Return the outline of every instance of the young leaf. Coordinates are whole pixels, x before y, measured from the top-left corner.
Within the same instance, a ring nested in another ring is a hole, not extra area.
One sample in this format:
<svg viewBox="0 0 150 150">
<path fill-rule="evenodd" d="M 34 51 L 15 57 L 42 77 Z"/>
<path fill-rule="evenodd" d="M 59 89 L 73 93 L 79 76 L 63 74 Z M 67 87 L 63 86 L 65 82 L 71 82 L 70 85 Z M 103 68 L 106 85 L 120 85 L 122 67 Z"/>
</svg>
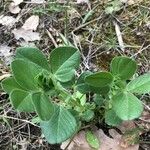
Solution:
<svg viewBox="0 0 150 150">
<path fill-rule="evenodd" d="M 109 124 L 107 125 L 115 126 L 119 125 L 122 121 L 116 114 L 114 110 L 112 109 L 110 109 L 106 111 L 105 114 L 105 123 Z"/>
<path fill-rule="evenodd" d="M 16 54 L 16 58 L 21 58 L 27 61 L 33 62 L 34 63 L 42 68 L 46 69 L 46 70 L 50 71 L 49 63 L 48 63 L 46 58 L 42 52 L 37 48 L 25 47 L 20 47 L 19 49 L 18 47 Z"/>
<path fill-rule="evenodd" d="M 75 96 L 75 98 L 79 100 L 81 105 L 84 106 L 86 102 L 86 95 L 81 93 L 78 91 L 76 91 Z"/>
<path fill-rule="evenodd" d="M 79 65 L 80 59 L 80 54 L 78 50 L 76 48 L 67 46 L 65 47 L 59 47 L 55 49 L 51 52 L 50 59 L 51 70 L 52 72 L 56 77 L 59 81 L 64 82 L 70 81 L 73 78 L 75 70 Z"/>
<path fill-rule="evenodd" d="M 36 65 L 28 61 L 23 60 L 19 59 L 14 60 L 11 64 L 11 68 L 15 79 L 19 85 L 28 90 L 35 90 L 37 89 L 37 85 L 35 81 L 35 78 L 41 71 L 40 67 L 39 67 Z"/>
<path fill-rule="evenodd" d="M 5 90 L 9 95 L 11 91 L 15 89 L 24 89 L 15 81 L 14 77 L 11 77 L 4 79 L 1 84 L 2 84 L 2 86 L 3 90 Z"/>
<path fill-rule="evenodd" d="M 99 73 L 95 73 L 86 77 L 85 79 L 85 83 L 86 83 L 91 86 L 96 87 L 105 87 L 110 84 L 111 84 L 111 83 L 113 80 L 113 75 L 112 77 L 111 73 L 107 72 L 97 72 Z"/>
<path fill-rule="evenodd" d="M 60 82 L 61 85 L 65 88 L 71 88 L 75 83 L 75 75 L 74 78 L 71 78 L 73 79 L 67 82 Z"/>
<path fill-rule="evenodd" d="M 93 119 L 94 115 L 94 112 L 92 110 L 88 110 L 84 112 L 82 116 L 82 119 L 88 122 Z"/>
<path fill-rule="evenodd" d="M 99 149 L 100 145 L 98 138 L 90 131 L 87 131 L 86 134 L 86 139 L 88 143 L 91 147 L 95 149 Z"/>
<path fill-rule="evenodd" d="M 148 93 L 150 92 L 150 72 L 149 72 L 145 74 L 140 76 L 137 78 L 129 82 L 127 86 L 128 91 L 135 93 L 143 94 Z"/>
<path fill-rule="evenodd" d="M 109 86 L 101 87 L 96 87 L 90 86 L 90 92 L 97 94 L 105 95 L 109 92 L 110 88 Z"/>
<path fill-rule="evenodd" d="M 85 78 L 93 73 L 89 71 L 85 71 L 87 72 L 83 72 L 78 79 L 76 85 L 76 89 L 80 92 L 84 94 L 88 93 L 89 92 L 100 94 L 105 94 L 109 92 L 110 88 L 109 86 L 101 87 L 94 87 L 89 85 L 85 82 Z"/>
<path fill-rule="evenodd" d="M 32 106 L 32 101 L 31 94 L 25 91 L 17 89 L 13 90 L 10 94 L 10 98 L 11 102 L 15 109 L 19 110 L 17 111 L 29 112 L 33 112 L 35 110 L 33 104 Z"/>
<path fill-rule="evenodd" d="M 136 62 L 130 58 L 121 56 L 117 56 L 119 57 L 115 57 L 112 61 L 110 66 L 112 74 L 116 76 L 119 76 L 122 80 L 126 80 L 131 78 L 134 74 L 136 72 L 137 66 Z"/>
<path fill-rule="evenodd" d="M 53 144 L 58 143 L 60 143 L 66 140 L 72 136 L 76 131 L 77 127 L 77 124 L 75 119 L 69 111 L 64 108 L 60 106 L 55 106 L 55 113 L 54 111 L 53 115 L 49 121 L 42 121 L 41 124 L 42 132 L 49 143 Z"/>
<path fill-rule="evenodd" d="M 44 94 L 40 92 L 36 93 L 33 93 L 32 96 L 32 101 L 35 109 L 38 115 L 41 120 L 45 121 L 49 120 L 52 116 L 54 112 L 54 108 L 52 103 L 50 101 L 48 97 Z"/>
<path fill-rule="evenodd" d="M 44 71 L 42 72 L 41 72 L 36 76 L 35 81 L 40 88 L 41 88 L 46 92 L 53 89 L 54 87 L 54 85 L 52 79 L 51 79 L 49 74 L 46 74 L 48 73 Z"/>
<path fill-rule="evenodd" d="M 113 104 L 112 102 L 113 109 L 116 113 L 116 114 L 120 119 L 125 120 L 131 120 L 139 117 L 141 114 L 143 110 L 143 106 L 141 101 L 131 93 L 125 92 L 124 93 L 120 93 L 114 96 L 113 99 Z"/>
<path fill-rule="evenodd" d="M 86 83 L 85 83 L 84 79 L 85 81 L 85 77 L 87 77 L 87 76 L 92 74 L 92 72 L 88 71 L 86 71 L 82 73 L 78 79 L 76 85 L 76 89 L 80 92 L 84 94 L 88 93 L 90 90 L 90 85 L 89 85 Z"/>
<path fill-rule="evenodd" d="M 95 94 L 94 97 L 94 99 L 93 99 L 96 105 L 101 106 L 104 104 L 105 99 L 99 94 Z"/>
</svg>

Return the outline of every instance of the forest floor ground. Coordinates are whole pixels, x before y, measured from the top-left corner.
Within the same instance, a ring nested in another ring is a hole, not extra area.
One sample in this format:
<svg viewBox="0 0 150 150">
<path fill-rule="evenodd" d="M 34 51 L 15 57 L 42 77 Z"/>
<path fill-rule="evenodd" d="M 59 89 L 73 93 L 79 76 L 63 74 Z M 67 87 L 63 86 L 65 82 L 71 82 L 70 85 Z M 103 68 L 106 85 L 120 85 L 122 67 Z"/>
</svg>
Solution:
<svg viewBox="0 0 150 150">
<path fill-rule="evenodd" d="M 11 0 L 15 2 L 4 0 L 0 0 L 0 77 L 0 81 L 9 75 L 10 73 L 9 65 L 15 53 L 16 48 L 22 46 L 35 46 L 42 50 L 47 56 L 53 48 L 69 43 L 75 46 L 80 50 L 82 57 L 82 63 L 80 67 L 80 71 L 85 70 L 108 70 L 110 62 L 114 56 L 121 55 L 129 56 L 137 61 L 138 65 L 138 69 L 137 74 L 140 75 L 146 72 L 150 71 L 150 0 L 70 0 L 67 1 L 63 0 L 51 0 L 47 1 L 39 0 L 21 0 L 23 1 Z M 53 146 L 49 145 L 41 135 L 38 127 L 31 125 L 37 121 L 31 119 L 34 114 L 24 113 L 17 113 L 12 107 L 8 99 L 8 95 L 1 90 L 0 91 L 0 150 L 19 149 L 59 150 L 59 145 Z M 150 95 L 142 95 L 141 99 L 145 107 L 143 116 L 133 122 L 137 125 L 141 127 L 145 130 L 140 137 L 140 150 L 148 150 L 150 146 L 150 136 L 148 131 L 150 130 Z M 32 25 L 25 21 L 32 16 L 39 16 L 32 20 Z"/>
</svg>

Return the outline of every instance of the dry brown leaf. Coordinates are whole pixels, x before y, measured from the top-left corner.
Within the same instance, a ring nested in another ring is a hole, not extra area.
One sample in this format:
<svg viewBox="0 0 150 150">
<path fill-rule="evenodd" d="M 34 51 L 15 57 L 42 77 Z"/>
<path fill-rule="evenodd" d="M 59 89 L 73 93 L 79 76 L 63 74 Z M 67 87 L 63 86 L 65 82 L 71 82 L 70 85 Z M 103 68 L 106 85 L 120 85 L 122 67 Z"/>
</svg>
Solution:
<svg viewBox="0 0 150 150">
<path fill-rule="evenodd" d="M 141 117 L 139 118 L 142 120 L 148 123 L 150 123 L 150 114 L 148 110 L 150 109 L 145 109 L 147 110 L 144 110 Z"/>
<path fill-rule="evenodd" d="M 145 109 L 142 114 L 137 123 L 138 123 L 138 125 L 146 131 L 150 131 L 150 117 L 149 108 L 147 109 Z"/>
<path fill-rule="evenodd" d="M 18 41 L 17 44 L 22 47 L 36 47 L 35 43 L 33 42 L 22 41 Z"/>
<path fill-rule="evenodd" d="M 124 139 L 122 138 L 123 136 L 119 134 L 116 130 L 112 129 L 109 130 L 109 134 L 113 137 L 112 138 L 108 137 L 103 131 L 103 130 L 99 129 L 101 130 L 94 131 L 95 134 L 98 138 L 100 142 L 100 146 L 99 150 L 138 150 L 139 146 L 138 144 L 129 146 L 127 147 L 122 147 L 121 143 L 122 143 Z M 68 150 L 93 150 L 89 145 L 86 140 L 85 137 L 85 131 L 82 131 L 78 133 L 73 140 L 67 149 Z M 65 149 L 69 142 L 69 140 L 67 141 L 63 143 L 62 142 L 61 148 L 64 149 Z"/>
<path fill-rule="evenodd" d="M 132 5 L 138 2 L 138 1 L 133 0 L 129 0 L 127 1 L 128 5 Z"/>
<path fill-rule="evenodd" d="M 80 18 L 81 16 L 77 10 L 73 8 L 69 10 L 68 9 L 68 14 L 71 20 L 75 18 Z"/>
<path fill-rule="evenodd" d="M 80 131 L 74 138 L 73 140 L 67 149 L 68 150 L 92 150 L 92 149 L 87 142 L 85 136 L 85 131 Z M 63 149 L 64 150 L 68 144 L 69 142 L 69 140 L 66 141 L 61 144 L 61 149 Z"/>
<path fill-rule="evenodd" d="M 13 2 L 11 3 L 10 3 L 9 7 L 9 11 L 14 14 L 18 14 L 20 11 L 21 10 L 19 6 L 17 4 L 16 6 L 14 2 Z"/>
<path fill-rule="evenodd" d="M 38 25 L 39 25 L 39 16 L 35 15 L 33 15 L 27 19 L 23 25 L 22 28 L 26 30 L 31 30 L 35 31 L 36 30 Z"/>
<path fill-rule="evenodd" d="M 2 25 L 10 27 L 14 25 L 17 20 L 17 19 L 11 16 L 2 16 L 4 15 L 0 16 L 0 24 L 2 24 Z"/>
<path fill-rule="evenodd" d="M 90 0 L 77 0 L 78 5 L 79 4 L 83 3 L 87 3 L 88 5 L 89 1 Z"/>
<path fill-rule="evenodd" d="M 126 147 L 122 147 L 121 142 L 123 142 L 122 139 L 122 135 L 120 135 L 117 131 L 113 129 L 109 130 L 110 135 L 114 138 L 111 138 L 104 134 L 104 132 L 100 129 L 97 133 L 99 137 L 101 143 L 100 148 L 99 150 L 111 150 L 109 149 L 116 150 L 137 150 L 139 149 L 139 145 L 138 144 Z"/>
<path fill-rule="evenodd" d="M 146 24 L 146 26 L 149 30 L 150 28 L 150 22 L 149 20 Z"/>
<path fill-rule="evenodd" d="M 139 3 L 143 1 L 144 0 L 119 0 L 123 3 L 128 3 L 126 4 L 131 5 Z"/>
<path fill-rule="evenodd" d="M 25 42 L 40 40 L 40 36 L 38 32 L 32 32 L 36 30 L 39 23 L 39 16 L 35 15 L 32 15 L 32 16 L 28 18 L 20 29 L 16 29 L 12 30 L 12 32 L 17 40 L 21 39 L 20 38 L 24 39 Z"/>
<path fill-rule="evenodd" d="M 123 121 L 121 125 L 119 126 L 118 127 L 119 130 L 123 133 L 124 133 L 128 130 L 134 129 L 136 127 L 134 122 L 132 121 Z"/>
<path fill-rule="evenodd" d="M 127 0 L 119 0 L 123 3 L 127 3 L 129 1 Z"/>
<path fill-rule="evenodd" d="M 11 51 L 11 47 L 10 47 L 6 45 L 0 45 L 0 57 L 6 65 L 10 64 L 10 63 L 12 60 L 13 53 Z"/>
<path fill-rule="evenodd" d="M 47 2 L 44 0 L 31 0 L 31 3 L 39 4 L 43 4 Z"/>
<path fill-rule="evenodd" d="M 13 0 L 13 1 L 16 6 L 23 2 L 23 0 Z"/>
<path fill-rule="evenodd" d="M 67 1 L 65 0 L 56 0 L 57 3 L 65 3 Z"/>
<path fill-rule="evenodd" d="M 16 29 L 12 30 L 12 32 L 17 40 L 19 40 L 21 38 L 25 40 L 26 42 L 31 41 L 33 41 L 40 40 L 40 36 L 38 32 L 34 32 L 31 30 L 26 30 L 22 28 L 18 29 Z"/>
</svg>

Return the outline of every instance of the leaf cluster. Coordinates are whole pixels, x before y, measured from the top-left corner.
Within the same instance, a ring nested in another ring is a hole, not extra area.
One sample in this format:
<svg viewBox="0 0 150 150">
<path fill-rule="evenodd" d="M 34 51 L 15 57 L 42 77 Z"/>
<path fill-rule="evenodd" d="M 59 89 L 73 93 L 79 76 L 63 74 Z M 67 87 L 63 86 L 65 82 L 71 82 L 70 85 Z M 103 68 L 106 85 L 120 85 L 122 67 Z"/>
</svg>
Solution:
<svg viewBox="0 0 150 150">
<path fill-rule="evenodd" d="M 96 72 L 85 71 L 78 77 L 76 77 L 75 72 L 80 64 L 80 53 L 76 48 L 68 46 L 63 47 L 58 47 L 51 52 L 48 60 L 40 50 L 36 48 L 19 48 L 17 49 L 15 58 L 11 64 L 10 69 L 11 67 L 12 76 L 2 81 L 3 90 L 7 92 L 9 95 L 10 100 L 13 106 L 17 111 L 26 112 L 36 112 L 40 121 L 40 125 L 43 133 L 48 142 L 52 144 L 57 143 L 61 143 L 74 135 L 80 129 L 83 124 L 87 124 L 93 122 L 99 122 L 104 119 L 107 124 L 110 125 L 116 126 L 124 120 L 131 120 L 139 117 L 143 110 L 142 102 L 133 94 L 144 94 L 150 92 L 150 73 L 147 73 L 139 77 L 132 80 L 131 79 L 135 73 L 137 68 L 136 62 L 130 58 L 122 56 L 116 57 L 113 59 L 110 65 L 110 71 L 108 72 L 104 71 Z"/>
</svg>

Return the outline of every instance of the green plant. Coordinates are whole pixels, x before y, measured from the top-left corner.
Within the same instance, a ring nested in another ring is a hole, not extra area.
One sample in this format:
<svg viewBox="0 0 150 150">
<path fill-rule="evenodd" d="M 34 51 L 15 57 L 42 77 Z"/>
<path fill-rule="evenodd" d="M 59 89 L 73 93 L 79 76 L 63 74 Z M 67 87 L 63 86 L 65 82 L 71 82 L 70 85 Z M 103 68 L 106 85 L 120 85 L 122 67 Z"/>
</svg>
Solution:
<svg viewBox="0 0 150 150">
<path fill-rule="evenodd" d="M 137 66 L 135 61 L 127 57 L 118 56 L 113 59 L 110 66 L 110 72 L 99 72 L 93 73 L 89 71 L 82 72 L 78 79 L 75 75 L 75 69 L 79 68 L 80 60 L 80 53 L 75 47 L 64 46 L 66 47 L 58 47 L 51 52 L 48 61 L 41 51 L 36 48 L 17 48 L 16 56 L 11 65 L 12 76 L 2 81 L 2 88 L 8 93 L 12 104 L 16 110 L 26 112 L 36 112 L 40 121 L 42 132 L 49 143 L 60 143 L 71 137 L 85 125 L 93 123 L 101 122 L 105 119 L 106 124 L 116 126 L 124 120 L 131 120 L 137 118 L 141 115 L 143 109 L 142 102 L 132 93 L 138 94 L 142 94 L 150 92 L 150 73 L 145 74 L 129 82 L 129 81 L 136 71 Z M 90 133 L 87 138 L 95 139 Z"/>
</svg>

